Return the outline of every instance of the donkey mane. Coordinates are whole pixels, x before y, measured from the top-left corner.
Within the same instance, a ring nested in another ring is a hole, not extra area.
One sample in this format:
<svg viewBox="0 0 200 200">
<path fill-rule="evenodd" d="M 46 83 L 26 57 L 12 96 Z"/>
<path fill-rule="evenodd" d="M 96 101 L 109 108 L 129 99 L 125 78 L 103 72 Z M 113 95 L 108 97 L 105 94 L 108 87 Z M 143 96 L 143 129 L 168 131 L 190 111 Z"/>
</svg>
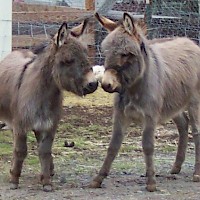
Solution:
<svg viewBox="0 0 200 200">
<path fill-rule="evenodd" d="M 17 85 L 17 86 L 19 90 L 22 83 L 25 72 L 27 68 L 30 64 L 34 62 L 35 58 L 34 56 L 32 59 L 33 60 L 31 60 L 27 63 L 25 64 L 19 78 Z"/>
<path fill-rule="evenodd" d="M 45 49 L 48 45 L 49 47 L 50 42 L 51 41 L 47 40 L 43 42 L 30 48 L 31 51 L 35 54 L 42 54 L 40 53 L 44 52 Z"/>
</svg>

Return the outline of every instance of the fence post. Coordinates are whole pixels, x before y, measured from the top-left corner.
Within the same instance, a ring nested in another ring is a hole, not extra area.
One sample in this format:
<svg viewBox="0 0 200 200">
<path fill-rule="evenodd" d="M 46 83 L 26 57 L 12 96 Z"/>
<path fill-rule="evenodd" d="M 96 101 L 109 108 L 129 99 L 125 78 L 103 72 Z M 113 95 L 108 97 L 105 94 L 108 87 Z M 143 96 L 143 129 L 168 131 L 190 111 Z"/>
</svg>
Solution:
<svg viewBox="0 0 200 200">
<path fill-rule="evenodd" d="M 4 58 L 5 56 L 11 52 L 12 48 L 12 0 L 0 0 L 0 60 Z"/>
<path fill-rule="evenodd" d="M 88 34 L 90 34 L 90 44 L 88 46 L 88 53 L 90 64 L 95 65 L 96 48 L 95 47 L 95 25 L 94 23 L 96 22 L 91 21 L 93 22 L 89 23 Z M 95 8 L 95 0 L 85 0 L 85 9 L 88 11 L 92 11 L 94 14 Z"/>
<path fill-rule="evenodd" d="M 95 9 L 95 0 L 85 0 L 85 9 L 89 11 L 94 11 Z"/>
<path fill-rule="evenodd" d="M 153 33 L 151 29 L 152 14 L 152 8 L 153 0 L 146 0 L 146 4 L 145 15 L 145 21 L 147 25 L 148 33 L 149 40 L 150 39 L 152 39 L 153 35 Z"/>
</svg>

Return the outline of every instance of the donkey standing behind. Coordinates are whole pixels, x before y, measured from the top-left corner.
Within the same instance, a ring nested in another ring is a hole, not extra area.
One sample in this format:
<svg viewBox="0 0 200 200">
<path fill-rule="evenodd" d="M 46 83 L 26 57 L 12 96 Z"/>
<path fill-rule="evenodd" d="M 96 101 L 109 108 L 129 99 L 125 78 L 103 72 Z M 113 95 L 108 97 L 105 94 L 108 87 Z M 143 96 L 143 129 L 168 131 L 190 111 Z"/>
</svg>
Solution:
<svg viewBox="0 0 200 200">
<path fill-rule="evenodd" d="M 70 31 L 67 27 L 67 23 L 63 23 L 55 37 L 48 43 L 33 51 L 27 50 L 22 50 L 14 51 L 5 58 L 0 64 L 0 119 L 4 121 L 12 127 L 14 138 L 14 146 L 12 168 L 10 171 L 11 177 L 11 188 L 14 189 L 18 188 L 19 180 L 22 168 L 23 162 L 27 154 L 27 131 L 31 130 L 34 131 L 38 144 L 38 149 L 41 166 L 41 179 L 44 191 L 52 191 L 51 177 L 54 173 L 53 159 L 51 153 L 52 145 L 59 120 L 61 116 L 62 106 L 62 90 L 70 91 L 81 96 L 94 92 L 97 88 L 97 82 L 88 61 L 86 49 L 82 43 L 75 37 L 82 37 L 86 31 L 87 19 L 82 24 Z"/>
<path fill-rule="evenodd" d="M 188 125 L 190 120 L 195 147 L 195 168 L 193 176 L 193 181 L 200 182 L 200 131 L 199 122 L 200 100 L 200 48 L 192 41 L 186 38 L 182 38 L 166 39 L 166 41 L 148 41 L 144 36 L 142 29 L 138 24 L 136 20 L 126 13 L 124 13 L 122 22 L 116 23 L 104 17 L 96 16 L 102 25 L 110 32 L 102 43 L 102 50 L 105 55 L 105 72 L 102 81 L 102 86 L 104 90 L 111 93 L 117 92 L 114 107 L 114 121 L 112 138 L 102 167 L 98 174 L 93 180 L 90 185 L 92 187 L 100 187 L 103 180 L 108 174 L 112 163 L 116 156 L 120 148 L 127 126 L 134 120 L 143 124 L 143 128 L 142 141 L 142 145 L 145 158 L 147 181 L 147 191 L 156 191 L 156 183 L 153 159 L 154 145 L 154 133 L 157 124 L 172 118 L 176 125 L 179 133 L 179 140 L 177 153 L 175 162 L 171 171 L 172 174 L 179 173 L 183 162 L 185 158 L 188 138 Z M 188 110 L 189 116 L 189 120 L 183 111 Z"/>
</svg>

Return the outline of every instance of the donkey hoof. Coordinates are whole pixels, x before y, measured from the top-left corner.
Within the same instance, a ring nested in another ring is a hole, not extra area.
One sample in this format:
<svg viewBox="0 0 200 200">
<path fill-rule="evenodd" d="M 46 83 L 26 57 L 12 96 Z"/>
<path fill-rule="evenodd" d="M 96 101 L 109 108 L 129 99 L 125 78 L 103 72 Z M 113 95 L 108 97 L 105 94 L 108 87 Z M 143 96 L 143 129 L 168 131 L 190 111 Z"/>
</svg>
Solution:
<svg viewBox="0 0 200 200">
<path fill-rule="evenodd" d="M 182 168 L 178 167 L 175 166 L 171 169 L 170 174 L 176 174 L 180 173 L 181 169 Z"/>
<path fill-rule="evenodd" d="M 101 188 L 101 183 L 100 183 L 96 181 L 92 181 L 89 186 L 91 188 Z"/>
<path fill-rule="evenodd" d="M 13 190 L 18 189 L 18 183 L 10 183 L 10 189 Z"/>
<path fill-rule="evenodd" d="M 151 184 L 153 185 L 147 185 L 146 187 L 147 191 L 152 192 L 156 191 L 156 184 Z"/>
<path fill-rule="evenodd" d="M 53 189 L 52 185 L 43 185 L 43 191 L 48 192 L 54 191 L 53 190 Z"/>
<path fill-rule="evenodd" d="M 200 175 L 193 175 L 193 182 L 200 182 Z"/>
</svg>

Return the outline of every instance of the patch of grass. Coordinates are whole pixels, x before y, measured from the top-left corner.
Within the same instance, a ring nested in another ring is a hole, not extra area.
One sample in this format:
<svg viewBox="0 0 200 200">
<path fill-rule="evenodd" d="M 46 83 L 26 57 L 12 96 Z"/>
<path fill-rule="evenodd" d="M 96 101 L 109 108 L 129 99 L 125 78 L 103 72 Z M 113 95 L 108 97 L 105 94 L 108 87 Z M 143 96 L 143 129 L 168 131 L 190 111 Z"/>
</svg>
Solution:
<svg viewBox="0 0 200 200">
<path fill-rule="evenodd" d="M 8 131 L 1 131 L 0 134 L 0 158 L 3 158 L 4 157 L 12 154 L 12 148 L 13 140 L 11 131 L 7 130 Z"/>
<path fill-rule="evenodd" d="M 25 162 L 28 167 L 29 165 L 35 168 L 36 166 L 37 168 L 40 164 L 39 163 L 39 159 L 37 155 L 28 155 L 28 157 L 27 157 Z"/>
<path fill-rule="evenodd" d="M 27 136 L 27 142 L 30 143 L 35 143 L 36 141 L 36 140 L 35 136 L 33 132 L 29 132 Z"/>
<path fill-rule="evenodd" d="M 9 130 L 4 130 L 0 132 L 0 142 L 3 143 L 4 142 L 13 144 L 12 143 L 12 132 Z"/>
<path fill-rule="evenodd" d="M 12 152 L 12 146 L 9 144 L 5 143 L 1 143 L 0 147 L 1 145 L 1 156 L 3 157 L 7 155 L 10 155 Z"/>
<path fill-rule="evenodd" d="M 113 171 L 123 173 L 123 172 L 128 173 L 130 173 L 134 171 L 135 173 L 142 172 L 143 172 L 145 168 L 145 164 L 143 158 L 143 157 L 138 158 L 136 157 L 129 157 L 131 158 L 127 160 L 129 161 L 126 160 L 128 159 L 123 156 L 119 156 L 119 158 L 118 156 L 114 162 L 113 161 L 112 169 Z"/>
<path fill-rule="evenodd" d="M 177 146 L 176 145 L 168 144 L 162 144 L 162 145 L 158 147 L 163 153 L 167 153 L 174 152 L 177 150 Z"/>
<path fill-rule="evenodd" d="M 141 147 L 136 143 L 137 144 L 133 143 L 127 143 L 123 144 L 120 150 L 120 152 L 127 153 L 132 152 L 136 150 L 141 149 Z"/>
<path fill-rule="evenodd" d="M 115 160 L 112 166 L 114 167 L 112 167 L 114 171 L 120 171 L 118 172 L 127 171 L 131 169 L 132 169 L 133 165 L 131 162 L 124 162 Z"/>
<path fill-rule="evenodd" d="M 70 107 L 77 106 L 89 106 L 87 107 L 94 106 L 103 106 L 107 105 L 108 106 L 112 106 L 113 104 L 113 96 L 115 95 L 107 93 L 103 91 L 103 89 L 99 87 L 95 92 L 84 97 L 85 98 L 79 97 L 71 93 L 67 92 L 65 92 L 64 97 L 64 103 L 63 101 L 64 106 L 72 106 Z"/>
<path fill-rule="evenodd" d="M 74 127 L 71 123 L 66 122 L 61 124 L 60 124 L 57 130 L 57 133 L 63 133 L 67 134 L 69 132 L 73 133 L 74 130 L 75 132 Z"/>
</svg>

